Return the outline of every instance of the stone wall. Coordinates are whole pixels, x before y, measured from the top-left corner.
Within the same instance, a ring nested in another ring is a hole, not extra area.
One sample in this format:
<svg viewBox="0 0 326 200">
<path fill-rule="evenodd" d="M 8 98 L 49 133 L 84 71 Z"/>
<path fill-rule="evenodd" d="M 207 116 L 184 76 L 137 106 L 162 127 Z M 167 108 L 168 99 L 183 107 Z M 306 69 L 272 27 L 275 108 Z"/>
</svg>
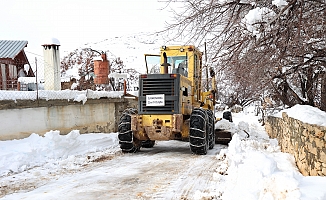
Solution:
<svg viewBox="0 0 326 200">
<path fill-rule="evenodd" d="M 301 173 L 306 176 L 326 176 L 326 127 L 319 126 L 310 124 L 304 123 L 296 119 L 290 117 L 284 112 L 282 114 L 282 118 L 268 116 L 267 118 L 265 128 L 267 132 L 270 137 L 278 139 L 282 152 L 291 153 L 294 157 L 298 168 Z"/>
</svg>

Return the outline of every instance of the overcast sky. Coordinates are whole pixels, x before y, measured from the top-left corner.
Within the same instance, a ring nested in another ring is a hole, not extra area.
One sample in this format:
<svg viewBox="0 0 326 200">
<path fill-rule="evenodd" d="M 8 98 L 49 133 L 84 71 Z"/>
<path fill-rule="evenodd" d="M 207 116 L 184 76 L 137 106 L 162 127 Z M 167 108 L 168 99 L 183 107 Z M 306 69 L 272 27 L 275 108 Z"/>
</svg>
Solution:
<svg viewBox="0 0 326 200">
<path fill-rule="evenodd" d="M 166 9 L 161 10 L 166 6 L 166 2 L 159 0 L 1 0 L 0 3 L 1 10 L 0 15 L 0 40 L 28 40 L 28 46 L 25 50 L 28 57 L 30 57 L 29 52 L 37 54 L 43 55 L 41 45 L 53 37 L 59 39 L 61 46 L 60 54 L 78 48 L 86 43 L 100 41 L 107 38 L 141 32 L 152 32 L 163 29 L 166 21 L 170 20 L 170 12 Z"/>
</svg>

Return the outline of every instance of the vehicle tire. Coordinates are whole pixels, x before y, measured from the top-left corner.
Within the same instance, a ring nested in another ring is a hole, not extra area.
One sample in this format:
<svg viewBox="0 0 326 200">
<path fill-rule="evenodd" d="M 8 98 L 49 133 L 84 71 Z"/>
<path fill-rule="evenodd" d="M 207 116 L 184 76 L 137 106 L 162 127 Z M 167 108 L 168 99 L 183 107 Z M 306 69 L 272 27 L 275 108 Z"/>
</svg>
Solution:
<svg viewBox="0 0 326 200">
<path fill-rule="evenodd" d="M 205 110 L 201 108 L 195 108 L 192 113 L 190 117 L 190 129 L 189 136 L 190 148 L 193 153 L 203 155 L 207 154 L 208 146 L 208 139 L 206 123 L 207 123 L 207 114 Z"/>
<path fill-rule="evenodd" d="M 209 110 L 206 110 L 208 118 L 208 126 L 207 124 L 208 130 L 209 145 L 209 149 L 213 149 L 215 144 L 215 137 L 214 126 L 215 128 L 214 121 L 214 116 L 213 111 Z"/>
<path fill-rule="evenodd" d="M 120 147 L 123 152 L 132 153 L 139 151 L 140 147 L 140 141 L 136 138 L 134 137 L 132 132 L 131 129 L 131 115 L 133 114 L 137 114 L 137 110 L 135 109 L 126 109 L 122 114 L 119 121 L 118 130 L 119 133 L 118 136 Z"/>
<path fill-rule="evenodd" d="M 223 112 L 223 119 L 225 119 L 229 121 L 229 122 L 233 122 L 232 117 L 232 115 L 230 111 L 227 111 Z"/>
<path fill-rule="evenodd" d="M 155 144 L 155 140 L 145 140 L 147 141 L 142 141 L 141 146 L 144 148 L 152 148 Z"/>
</svg>

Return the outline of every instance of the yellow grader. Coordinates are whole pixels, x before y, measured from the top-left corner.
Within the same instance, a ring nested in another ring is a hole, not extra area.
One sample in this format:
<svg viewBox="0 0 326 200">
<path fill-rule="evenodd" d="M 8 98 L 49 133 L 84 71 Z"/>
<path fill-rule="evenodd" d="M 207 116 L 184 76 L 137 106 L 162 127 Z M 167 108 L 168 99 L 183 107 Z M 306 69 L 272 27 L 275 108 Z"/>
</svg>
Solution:
<svg viewBox="0 0 326 200">
<path fill-rule="evenodd" d="M 120 119 L 118 129 L 119 133 L 118 137 L 120 146 L 123 152 L 137 152 L 141 147 L 150 148 L 154 146 L 156 140 L 184 140 L 189 141 L 191 151 L 196 154 L 206 155 L 209 149 L 213 148 L 215 144 L 214 121 L 215 83 L 214 71 L 210 69 L 210 74 L 212 78 L 212 89 L 209 91 L 202 91 L 202 53 L 195 46 L 190 45 L 186 46 L 161 46 L 159 55 L 155 55 L 145 54 L 147 73 L 140 75 L 139 82 L 139 86 L 138 109 L 126 109 L 123 113 Z M 154 56 L 159 57 L 160 73 L 152 74 L 148 73 L 147 61 Z"/>
</svg>

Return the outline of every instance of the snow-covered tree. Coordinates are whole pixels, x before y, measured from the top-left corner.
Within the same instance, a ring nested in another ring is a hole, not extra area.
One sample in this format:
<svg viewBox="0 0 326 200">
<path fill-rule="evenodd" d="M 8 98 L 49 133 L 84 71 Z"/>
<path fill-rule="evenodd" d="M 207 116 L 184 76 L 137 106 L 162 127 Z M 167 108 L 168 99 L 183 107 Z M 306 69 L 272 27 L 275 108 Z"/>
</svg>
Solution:
<svg viewBox="0 0 326 200">
<path fill-rule="evenodd" d="M 247 101 L 251 99 L 260 99 L 267 95 L 274 100 L 288 106 L 292 106 L 296 104 L 307 104 L 325 109 L 324 100 L 325 96 L 322 92 L 326 63 L 326 5 L 325 1 L 313 0 L 294 0 L 288 1 L 279 0 L 184 0 L 183 9 L 177 9 L 175 13 L 175 23 L 168 25 L 166 31 L 174 32 L 174 39 L 187 39 L 187 43 L 193 43 L 199 46 L 207 42 L 209 58 L 216 71 L 224 71 L 225 77 L 232 83 L 232 94 L 250 90 L 251 96 L 241 96 L 237 97 L 239 101 Z M 168 3 L 173 4 L 173 0 Z"/>
<path fill-rule="evenodd" d="M 78 84 L 77 89 L 84 90 L 84 89 L 103 90 L 112 90 L 116 91 L 119 90 L 123 90 L 123 81 L 122 84 L 119 80 L 115 80 L 112 77 L 109 82 L 110 84 L 106 86 L 96 86 L 93 81 L 94 77 L 94 63 L 93 58 L 100 56 L 100 52 L 85 48 L 87 49 L 76 49 L 63 58 L 61 62 L 61 73 L 62 77 L 66 77 L 77 80 Z M 128 73 L 128 89 L 134 85 L 138 83 L 138 78 L 139 72 L 133 69 L 127 69 L 120 57 L 117 57 L 109 60 L 109 65 L 110 73 Z"/>
</svg>

